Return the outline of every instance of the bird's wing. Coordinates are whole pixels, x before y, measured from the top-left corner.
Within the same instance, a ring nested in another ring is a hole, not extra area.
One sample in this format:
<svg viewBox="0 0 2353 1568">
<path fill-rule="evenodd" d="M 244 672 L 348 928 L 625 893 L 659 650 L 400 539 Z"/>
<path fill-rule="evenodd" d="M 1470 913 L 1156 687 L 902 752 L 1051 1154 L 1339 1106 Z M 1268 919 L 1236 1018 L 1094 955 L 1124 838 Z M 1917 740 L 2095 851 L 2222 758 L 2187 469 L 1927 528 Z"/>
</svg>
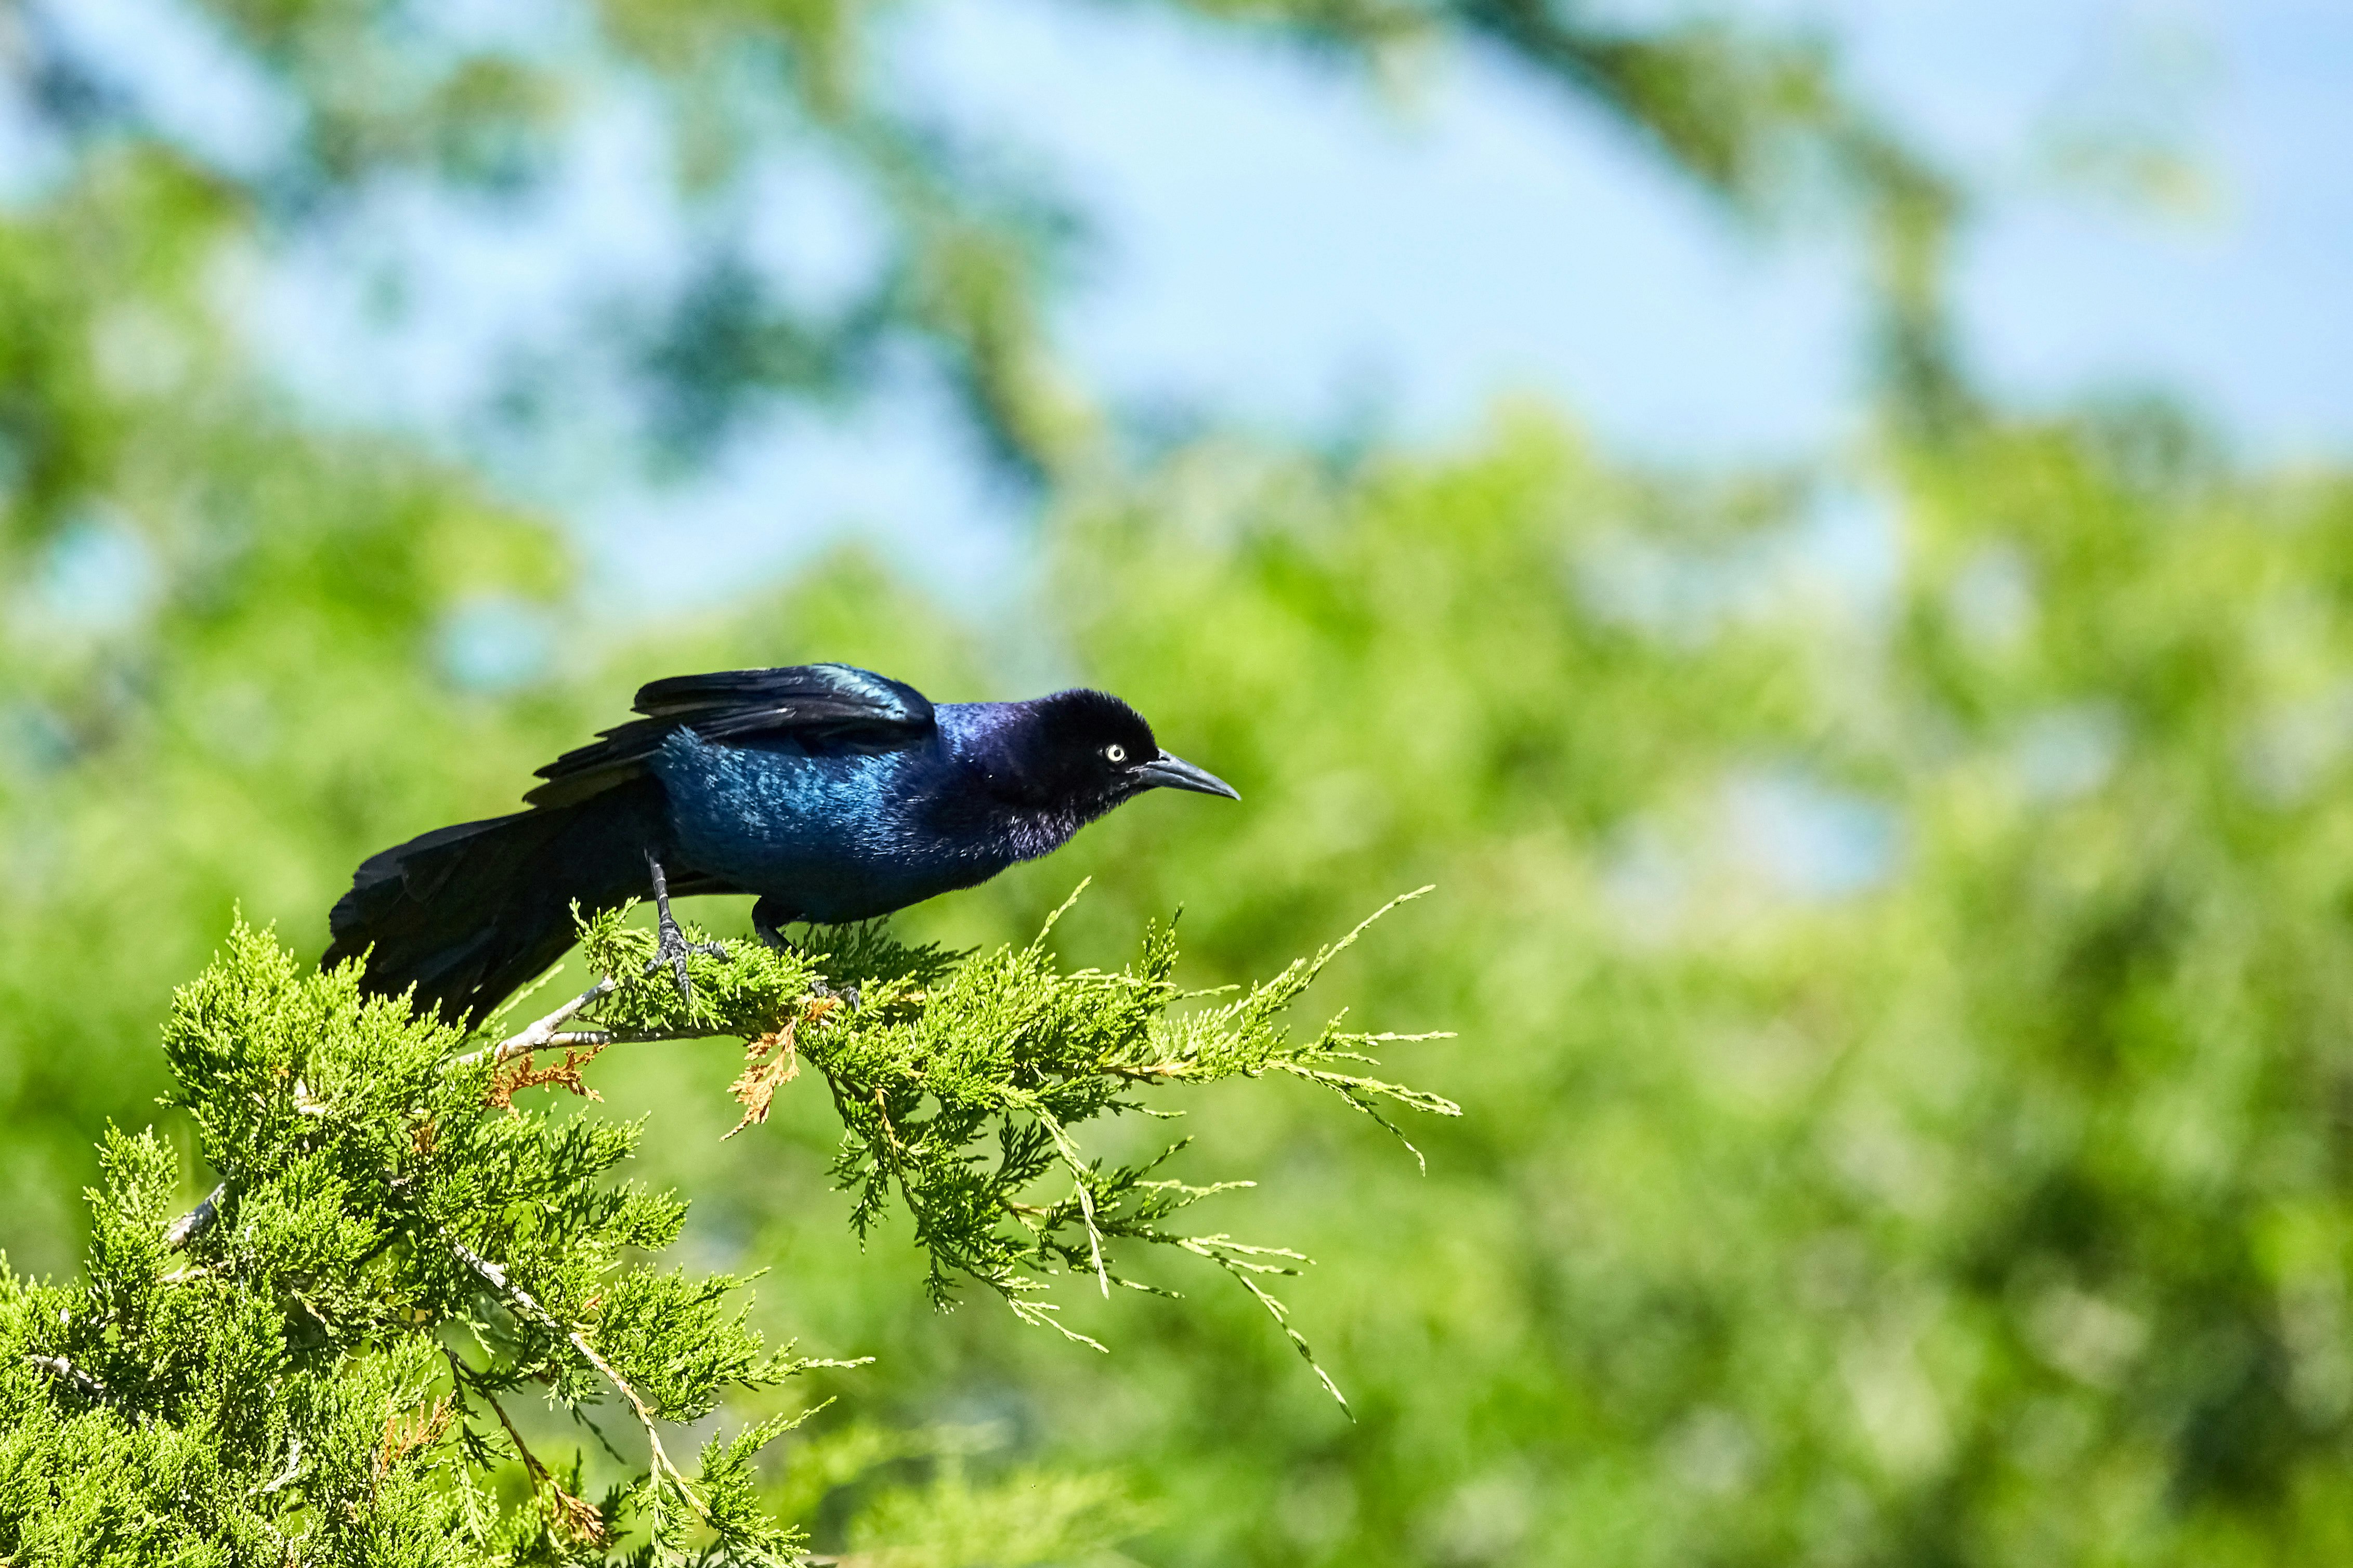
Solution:
<svg viewBox="0 0 2353 1568">
<path fill-rule="evenodd" d="M 706 741 L 737 742 L 786 736 L 822 750 L 892 751 L 918 744 L 935 731 L 933 707 L 920 692 L 902 683 L 846 665 L 817 665 L 690 675 L 658 680 L 639 689 L 633 708 L 645 716 L 603 731 L 598 741 L 568 752 L 538 772 L 544 782 L 524 797 L 532 805 L 567 805 L 645 773 L 647 760 L 670 733 L 686 727 Z"/>
</svg>

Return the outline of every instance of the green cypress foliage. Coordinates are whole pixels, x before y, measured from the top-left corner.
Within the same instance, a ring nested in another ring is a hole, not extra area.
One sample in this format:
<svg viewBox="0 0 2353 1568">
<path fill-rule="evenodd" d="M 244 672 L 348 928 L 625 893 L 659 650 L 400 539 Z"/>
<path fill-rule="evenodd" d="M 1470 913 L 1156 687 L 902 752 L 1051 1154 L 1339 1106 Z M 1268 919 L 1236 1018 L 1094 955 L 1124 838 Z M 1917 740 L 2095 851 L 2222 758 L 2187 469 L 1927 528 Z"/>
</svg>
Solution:
<svg viewBox="0 0 2353 1568">
<path fill-rule="evenodd" d="M 1059 1328 L 1047 1278 L 1074 1272 L 1107 1293 L 1135 1245 L 1179 1247 L 1231 1273 L 1308 1353 L 1265 1281 L 1302 1262 L 1297 1254 L 1171 1226 L 1177 1214 L 1220 1189 L 1154 1175 L 1163 1160 L 1112 1166 L 1083 1152 L 1079 1130 L 1157 1088 L 1280 1072 L 1326 1087 L 1387 1124 L 1382 1102 L 1453 1115 L 1451 1103 L 1362 1073 L 1374 1036 L 1325 1027 L 1293 1037 L 1282 1016 L 1346 940 L 1229 1000 L 1190 999 L 1173 985 L 1174 932 L 1155 925 L 1124 970 L 1063 972 L 1043 943 L 967 955 L 899 944 L 879 927 L 846 929 L 784 952 L 740 942 L 694 963 L 691 1002 L 646 966 L 653 943 L 619 913 L 583 922 L 594 987 L 523 1029 L 495 1018 L 470 1036 L 361 994 L 354 970 L 310 973 L 269 936 L 239 924 L 209 970 L 176 995 L 164 1046 L 218 1189 L 184 1215 L 177 1156 L 154 1132 L 107 1135 L 86 1279 L 70 1287 L 0 1276 L 0 1564 L 109 1564 L 782 1563 L 798 1560 L 801 1537 L 765 1496 L 756 1457 L 798 1418 L 779 1415 L 711 1438 L 690 1465 L 668 1447 L 733 1391 L 772 1386 L 817 1363 L 768 1348 L 746 1323 L 737 1279 L 663 1269 L 645 1260 L 680 1235 L 684 1202 L 614 1178 L 641 1130 L 517 1098 L 544 1089 L 595 1095 L 583 1073 L 607 1047 L 722 1034 L 746 1041 L 740 1131 L 765 1120 L 772 1097 L 802 1072 L 822 1079 L 845 1126 L 836 1173 L 860 1234 L 903 1207 L 931 1260 L 925 1288 L 943 1307 L 965 1280 L 999 1295 L 1024 1321 Z M 533 1452 L 512 1415 L 521 1400 L 549 1401 L 607 1451 L 638 1455 L 628 1479 L 586 1497 L 582 1458 Z"/>
</svg>

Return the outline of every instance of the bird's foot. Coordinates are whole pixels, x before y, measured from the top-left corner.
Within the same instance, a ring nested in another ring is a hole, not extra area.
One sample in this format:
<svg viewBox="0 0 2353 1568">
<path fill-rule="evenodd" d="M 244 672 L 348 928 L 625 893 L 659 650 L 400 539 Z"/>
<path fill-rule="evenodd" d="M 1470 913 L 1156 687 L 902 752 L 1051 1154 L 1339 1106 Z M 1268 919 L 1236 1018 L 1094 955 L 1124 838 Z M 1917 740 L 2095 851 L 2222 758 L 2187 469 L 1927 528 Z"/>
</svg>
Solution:
<svg viewBox="0 0 2353 1568">
<path fill-rule="evenodd" d="M 810 992 L 818 997 L 843 1002 L 847 1010 L 854 1012 L 860 1005 L 860 986 L 855 982 L 837 991 L 820 978 L 810 981 Z"/>
<path fill-rule="evenodd" d="M 656 955 L 647 963 L 644 973 L 650 974 L 665 965 L 670 967 L 681 1002 L 691 1004 L 691 991 L 688 965 L 689 956 L 706 955 L 727 963 L 730 957 L 723 945 L 717 942 L 688 942 L 677 921 L 664 910 L 658 923 L 659 939 Z"/>
<path fill-rule="evenodd" d="M 716 942 L 689 942 L 670 910 L 665 873 L 657 857 L 649 850 L 647 856 L 658 912 L 658 944 L 656 955 L 647 963 L 644 973 L 650 974 L 665 964 L 670 966 L 681 1003 L 691 1005 L 691 991 L 688 963 L 690 955 L 709 955 L 726 963 L 730 958 L 723 944 Z"/>
<path fill-rule="evenodd" d="M 812 956 L 807 950 L 786 936 L 783 927 L 786 922 L 780 905 L 773 905 L 765 897 L 754 904 L 751 914 L 752 925 L 758 939 L 773 951 L 805 958 Z M 820 976 L 809 980 L 809 994 L 821 999 L 840 1001 L 852 1012 L 860 1005 L 860 987 L 854 983 L 839 991 L 835 990 Z"/>
</svg>

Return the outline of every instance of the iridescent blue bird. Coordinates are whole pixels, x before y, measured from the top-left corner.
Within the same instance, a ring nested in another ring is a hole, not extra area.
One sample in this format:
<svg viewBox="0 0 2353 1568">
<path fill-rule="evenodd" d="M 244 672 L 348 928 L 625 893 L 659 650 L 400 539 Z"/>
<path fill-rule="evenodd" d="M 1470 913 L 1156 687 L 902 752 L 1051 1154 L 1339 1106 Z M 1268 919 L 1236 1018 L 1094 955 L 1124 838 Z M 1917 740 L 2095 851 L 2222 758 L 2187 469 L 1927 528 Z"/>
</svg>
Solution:
<svg viewBox="0 0 2353 1568">
<path fill-rule="evenodd" d="M 754 927 L 773 942 L 789 921 L 858 921 L 985 880 L 1011 865 L 1055 850 L 1084 825 L 1149 789 L 1166 787 L 1240 798 L 1221 779 L 1160 749 L 1148 724 L 1121 700 L 1101 691 L 1075 689 L 1025 701 L 934 705 L 908 685 L 846 665 L 818 665 L 675 677 L 642 687 L 630 720 L 544 767 L 521 814 L 439 828 L 368 858 L 330 915 L 332 939 L 322 967 L 367 954 L 364 985 L 458 1021 L 476 1019 L 560 956 L 575 938 L 573 906 L 595 913 L 650 892 L 659 910 L 659 956 L 685 989 L 688 945 L 670 910 L 671 898 L 711 893 L 754 895 Z"/>
</svg>

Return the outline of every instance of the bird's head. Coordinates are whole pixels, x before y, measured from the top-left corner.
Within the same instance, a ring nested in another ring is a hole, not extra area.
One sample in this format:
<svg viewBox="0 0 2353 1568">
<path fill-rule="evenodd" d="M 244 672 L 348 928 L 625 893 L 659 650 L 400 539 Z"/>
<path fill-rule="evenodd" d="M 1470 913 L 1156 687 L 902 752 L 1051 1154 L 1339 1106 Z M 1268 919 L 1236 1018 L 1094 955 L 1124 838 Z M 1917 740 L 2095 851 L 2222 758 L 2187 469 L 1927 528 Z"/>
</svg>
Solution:
<svg viewBox="0 0 2353 1568">
<path fill-rule="evenodd" d="M 1161 750 L 1145 721 L 1124 701 L 1104 692 L 1076 688 L 1018 705 L 1023 711 L 1015 733 L 1021 787 L 1034 801 L 1073 812 L 1082 820 L 1099 816 L 1149 789 L 1176 788 L 1240 799 L 1238 792 L 1208 772 Z"/>
</svg>

